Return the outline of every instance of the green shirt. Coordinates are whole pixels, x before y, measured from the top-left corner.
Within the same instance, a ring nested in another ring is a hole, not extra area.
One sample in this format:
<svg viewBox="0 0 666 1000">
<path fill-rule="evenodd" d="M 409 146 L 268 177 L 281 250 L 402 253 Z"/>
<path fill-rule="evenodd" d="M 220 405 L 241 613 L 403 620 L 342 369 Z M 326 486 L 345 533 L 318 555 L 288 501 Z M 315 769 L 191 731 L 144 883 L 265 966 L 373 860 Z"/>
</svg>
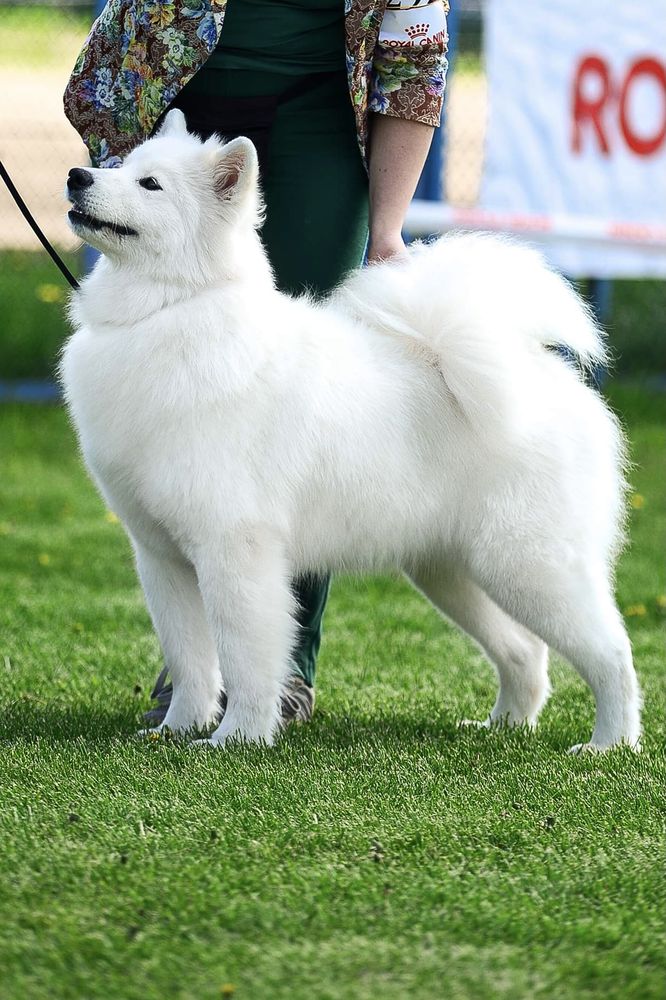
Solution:
<svg viewBox="0 0 666 1000">
<path fill-rule="evenodd" d="M 345 68 L 344 0 L 229 0 L 221 40 L 207 63 L 208 68 L 260 71 L 290 75 L 341 70 Z"/>
</svg>

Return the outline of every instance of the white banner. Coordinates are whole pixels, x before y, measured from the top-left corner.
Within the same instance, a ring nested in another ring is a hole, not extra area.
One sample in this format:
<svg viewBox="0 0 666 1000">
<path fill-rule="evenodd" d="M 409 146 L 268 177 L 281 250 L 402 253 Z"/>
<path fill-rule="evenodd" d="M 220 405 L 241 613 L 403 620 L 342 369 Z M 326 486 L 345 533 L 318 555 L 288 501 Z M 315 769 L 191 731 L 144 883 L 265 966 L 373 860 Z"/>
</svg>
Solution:
<svg viewBox="0 0 666 1000">
<path fill-rule="evenodd" d="M 481 203 L 483 211 L 534 216 L 547 220 L 557 216 L 590 220 L 610 233 L 639 232 L 663 233 L 666 222 L 666 0 L 638 0 L 625 4 L 609 4 L 607 0 L 486 0 L 485 50 L 490 108 Z M 596 244 L 575 239 L 553 241 L 546 252 L 556 266 L 572 277 L 666 277 L 666 253 L 620 241 Z"/>
</svg>

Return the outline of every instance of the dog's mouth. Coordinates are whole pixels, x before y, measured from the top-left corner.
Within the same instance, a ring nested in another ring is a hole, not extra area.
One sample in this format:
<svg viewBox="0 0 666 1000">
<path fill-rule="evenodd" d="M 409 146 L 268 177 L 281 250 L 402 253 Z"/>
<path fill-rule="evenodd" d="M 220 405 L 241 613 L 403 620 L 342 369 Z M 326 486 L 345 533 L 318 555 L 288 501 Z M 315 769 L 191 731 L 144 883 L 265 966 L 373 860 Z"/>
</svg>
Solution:
<svg viewBox="0 0 666 1000">
<path fill-rule="evenodd" d="M 76 208 L 72 208 L 68 213 L 68 217 L 72 225 L 86 228 L 95 231 L 107 230 L 112 232 L 119 236 L 138 236 L 138 232 L 130 227 L 119 224 L 98 219 Z"/>
</svg>

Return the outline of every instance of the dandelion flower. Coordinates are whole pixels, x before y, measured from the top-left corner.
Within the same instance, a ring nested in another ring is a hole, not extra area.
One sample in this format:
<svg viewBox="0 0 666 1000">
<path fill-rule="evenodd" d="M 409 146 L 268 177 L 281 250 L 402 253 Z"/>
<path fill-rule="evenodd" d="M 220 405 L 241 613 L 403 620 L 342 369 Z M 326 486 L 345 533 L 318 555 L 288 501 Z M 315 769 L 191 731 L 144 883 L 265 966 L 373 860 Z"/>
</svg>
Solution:
<svg viewBox="0 0 666 1000">
<path fill-rule="evenodd" d="M 45 303 L 56 303 L 62 301 L 64 297 L 64 291 L 57 285 L 49 283 L 43 283 L 38 285 L 35 291 L 36 297 L 41 301 Z"/>
</svg>

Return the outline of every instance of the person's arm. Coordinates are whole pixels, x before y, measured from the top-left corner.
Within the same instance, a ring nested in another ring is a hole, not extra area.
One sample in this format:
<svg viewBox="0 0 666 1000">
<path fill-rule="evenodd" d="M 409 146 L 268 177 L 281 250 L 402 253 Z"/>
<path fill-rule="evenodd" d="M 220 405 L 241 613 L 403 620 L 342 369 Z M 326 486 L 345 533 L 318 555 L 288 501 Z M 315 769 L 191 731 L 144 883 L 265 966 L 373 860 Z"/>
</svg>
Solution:
<svg viewBox="0 0 666 1000">
<path fill-rule="evenodd" d="M 404 4 L 394 3 L 386 10 L 374 51 L 369 106 L 371 123 L 369 149 L 370 239 L 368 258 L 371 263 L 394 256 L 404 250 L 401 229 L 431 143 L 434 129 L 440 122 L 447 64 L 446 59 L 447 38 L 446 25 L 447 0 L 431 0 L 417 4 L 405 0 Z"/>
<path fill-rule="evenodd" d="M 372 114 L 369 165 L 370 228 L 368 262 L 372 263 L 395 256 L 404 250 L 401 232 L 405 216 L 416 187 L 432 141 L 434 127 L 418 121 L 377 114 Z"/>
</svg>

